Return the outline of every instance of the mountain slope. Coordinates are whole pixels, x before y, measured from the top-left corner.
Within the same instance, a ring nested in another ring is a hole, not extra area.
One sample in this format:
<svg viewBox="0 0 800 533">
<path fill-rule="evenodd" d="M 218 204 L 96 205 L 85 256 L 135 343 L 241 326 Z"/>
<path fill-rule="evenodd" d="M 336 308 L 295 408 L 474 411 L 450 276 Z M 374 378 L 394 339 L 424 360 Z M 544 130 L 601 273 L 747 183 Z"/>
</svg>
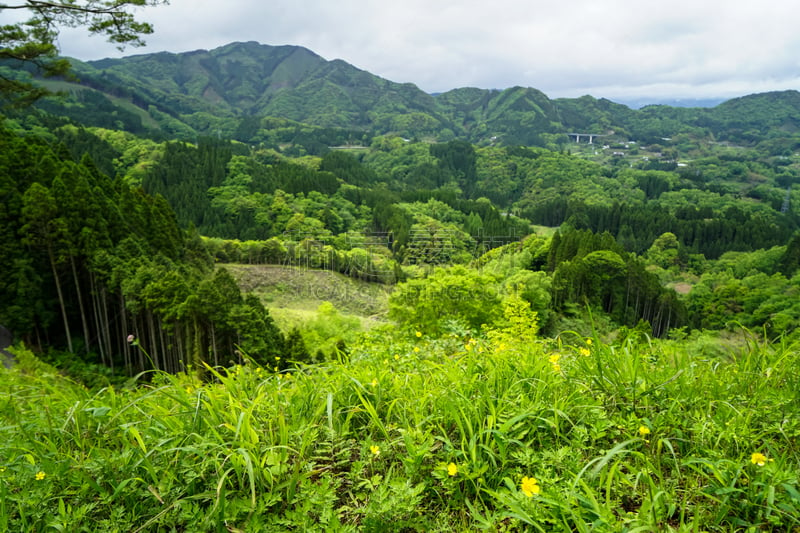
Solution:
<svg viewBox="0 0 800 533">
<path fill-rule="evenodd" d="M 143 107 L 151 105 L 176 118 L 200 112 L 212 113 L 217 117 L 274 116 L 326 127 L 367 128 L 380 124 L 384 114 L 423 113 L 436 128 L 444 121 L 432 97 L 410 84 L 399 84 L 380 78 L 340 60 L 328 61 L 305 48 L 294 46 L 269 46 L 249 42 L 231 44 L 209 51 L 203 50 L 180 54 L 162 53 L 96 61 L 80 64 L 76 69 L 83 84 L 109 92 L 120 86 L 126 87 L 131 97 Z"/>
<path fill-rule="evenodd" d="M 54 87 L 68 90 L 74 99 L 67 104 L 50 101 L 44 107 L 83 122 L 108 121 L 109 114 L 127 130 L 149 129 L 156 123 L 163 136 L 192 139 L 199 135 L 225 136 L 255 142 L 256 137 L 240 135 L 242 131 L 258 131 L 258 117 L 277 117 L 314 126 L 443 139 L 455 136 L 477 143 L 500 142 L 507 144 L 539 145 L 566 142 L 566 132 L 613 133 L 650 143 L 682 133 L 702 137 L 739 142 L 758 142 L 770 130 L 770 135 L 791 135 L 800 130 L 800 92 L 788 91 L 753 95 L 725 102 L 713 108 L 683 108 L 651 105 L 637 110 L 610 101 L 589 96 L 553 100 L 534 88 L 515 87 L 504 90 L 461 88 L 433 96 L 412 85 L 388 81 L 340 60 L 328 61 L 306 48 L 295 46 L 271 46 L 250 42 L 230 44 L 219 48 L 176 54 L 166 52 L 88 62 L 73 62 L 80 82 L 59 81 Z M 93 110 L 104 109 L 102 117 Z"/>
</svg>

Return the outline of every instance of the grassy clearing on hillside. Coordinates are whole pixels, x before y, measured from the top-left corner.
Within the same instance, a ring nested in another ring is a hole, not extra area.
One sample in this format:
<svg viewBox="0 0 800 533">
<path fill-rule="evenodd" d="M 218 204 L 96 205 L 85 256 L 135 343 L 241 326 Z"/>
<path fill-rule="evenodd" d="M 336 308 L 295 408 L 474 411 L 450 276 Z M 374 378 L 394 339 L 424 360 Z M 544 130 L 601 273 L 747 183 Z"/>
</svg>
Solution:
<svg viewBox="0 0 800 533">
<path fill-rule="evenodd" d="M 333 304 L 338 310 L 351 315 L 378 320 L 384 319 L 388 306 L 388 297 L 393 287 L 354 279 L 338 273 L 329 271 L 267 265 L 224 264 L 220 265 L 230 271 L 243 291 L 257 295 L 272 313 L 287 309 L 299 312 L 314 312 L 322 302 L 327 301 Z"/>
<path fill-rule="evenodd" d="M 536 225 L 532 226 L 533 233 L 539 236 L 546 237 L 552 237 L 559 229 L 559 227 L 555 227 Z"/>
<path fill-rule="evenodd" d="M 800 440 L 800 352 L 797 345 L 751 343 L 726 357 L 699 357 L 683 343 L 627 340 L 611 346 L 572 335 L 570 345 L 559 341 L 514 342 L 500 331 L 479 339 L 449 335 L 432 339 L 424 331 L 404 333 L 378 327 L 350 349 L 350 360 L 275 374 L 253 365 L 205 371 L 207 382 L 185 375 L 154 374 L 151 384 L 90 391 L 54 373 L 19 349 L 19 366 L 0 371 L 3 393 L 0 411 L 0 530 L 19 531 L 444 531 L 796 531 L 800 524 Z"/>
</svg>

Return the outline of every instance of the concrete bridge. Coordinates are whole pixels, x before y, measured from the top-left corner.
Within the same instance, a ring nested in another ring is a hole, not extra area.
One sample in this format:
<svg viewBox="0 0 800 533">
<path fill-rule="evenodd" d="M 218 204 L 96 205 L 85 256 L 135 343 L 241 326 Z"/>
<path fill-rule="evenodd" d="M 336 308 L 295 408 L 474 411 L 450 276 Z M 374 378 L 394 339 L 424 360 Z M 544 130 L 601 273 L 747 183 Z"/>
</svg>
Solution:
<svg viewBox="0 0 800 533">
<path fill-rule="evenodd" d="M 588 144 L 593 144 L 594 138 L 608 136 L 604 134 L 584 133 L 567 133 L 570 139 L 575 138 L 576 143 L 580 143 L 581 138 L 588 138 Z"/>
</svg>

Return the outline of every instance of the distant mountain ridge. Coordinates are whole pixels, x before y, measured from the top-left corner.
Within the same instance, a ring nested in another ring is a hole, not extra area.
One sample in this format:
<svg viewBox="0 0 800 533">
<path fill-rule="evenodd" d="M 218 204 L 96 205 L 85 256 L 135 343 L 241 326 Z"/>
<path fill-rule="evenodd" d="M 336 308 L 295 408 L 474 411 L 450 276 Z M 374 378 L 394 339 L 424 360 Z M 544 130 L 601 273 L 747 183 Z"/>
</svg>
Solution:
<svg viewBox="0 0 800 533">
<path fill-rule="evenodd" d="M 746 141 L 769 128 L 789 134 L 800 130 L 800 93 L 793 91 L 766 93 L 730 100 L 711 108 L 652 106 L 636 109 L 593 96 L 551 99 L 535 88 L 515 87 L 503 90 L 459 88 L 432 96 L 412 84 L 391 82 L 339 60 L 329 61 L 301 46 L 273 46 L 250 42 L 237 42 L 213 49 L 174 54 L 167 52 L 73 63 L 81 85 L 70 83 L 65 86 L 77 102 L 71 110 L 56 102 L 47 105 L 88 121 L 93 109 L 115 109 L 115 120 L 126 129 L 159 129 L 167 135 L 189 138 L 205 134 L 223 135 L 248 141 L 247 132 L 258 128 L 253 118 L 276 117 L 313 126 L 441 139 L 463 138 L 476 143 L 497 141 L 509 144 L 543 145 L 569 132 L 606 133 L 611 132 L 650 142 L 682 133 L 712 137 L 724 140 Z M 95 94 L 82 94 L 89 87 Z"/>
<path fill-rule="evenodd" d="M 210 51 L 201 50 L 179 54 L 161 53 L 87 62 L 76 68 L 78 74 L 88 85 L 103 88 L 125 85 L 134 97 L 181 114 L 209 111 L 225 116 L 274 116 L 326 127 L 366 127 L 375 122 L 366 115 L 369 111 L 400 112 L 410 109 L 436 113 L 436 106 L 432 97 L 410 84 L 399 84 L 380 78 L 340 60 L 328 61 L 306 48 L 295 46 L 272 46 L 246 42 L 230 44 Z"/>
<path fill-rule="evenodd" d="M 715 107 L 727 100 L 723 98 L 653 98 L 645 97 L 643 98 L 615 98 L 614 101 L 627 106 L 633 109 L 640 109 L 652 105 L 664 105 L 672 107 L 707 108 Z"/>
</svg>

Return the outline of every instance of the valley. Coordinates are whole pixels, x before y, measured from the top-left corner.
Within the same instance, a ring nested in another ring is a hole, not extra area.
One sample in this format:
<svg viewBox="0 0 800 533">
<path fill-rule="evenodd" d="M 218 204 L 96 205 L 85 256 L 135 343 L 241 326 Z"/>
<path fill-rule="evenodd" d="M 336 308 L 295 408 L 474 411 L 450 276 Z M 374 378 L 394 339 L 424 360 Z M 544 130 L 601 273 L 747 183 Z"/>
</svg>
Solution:
<svg viewBox="0 0 800 533">
<path fill-rule="evenodd" d="M 39 80 L 5 60 L 0 77 L 60 91 L 29 106 L 5 106 L 0 122 L 0 318 L 4 338 L 0 420 L 0 531 L 61 531 L 795 531 L 800 525 L 800 395 L 800 92 L 787 91 L 748 95 L 703 108 L 652 106 L 635 109 L 601 98 L 551 99 L 535 88 L 457 89 L 434 95 L 319 56 L 307 48 L 246 42 L 182 54 L 160 53 L 73 64 L 76 77 Z"/>
</svg>

